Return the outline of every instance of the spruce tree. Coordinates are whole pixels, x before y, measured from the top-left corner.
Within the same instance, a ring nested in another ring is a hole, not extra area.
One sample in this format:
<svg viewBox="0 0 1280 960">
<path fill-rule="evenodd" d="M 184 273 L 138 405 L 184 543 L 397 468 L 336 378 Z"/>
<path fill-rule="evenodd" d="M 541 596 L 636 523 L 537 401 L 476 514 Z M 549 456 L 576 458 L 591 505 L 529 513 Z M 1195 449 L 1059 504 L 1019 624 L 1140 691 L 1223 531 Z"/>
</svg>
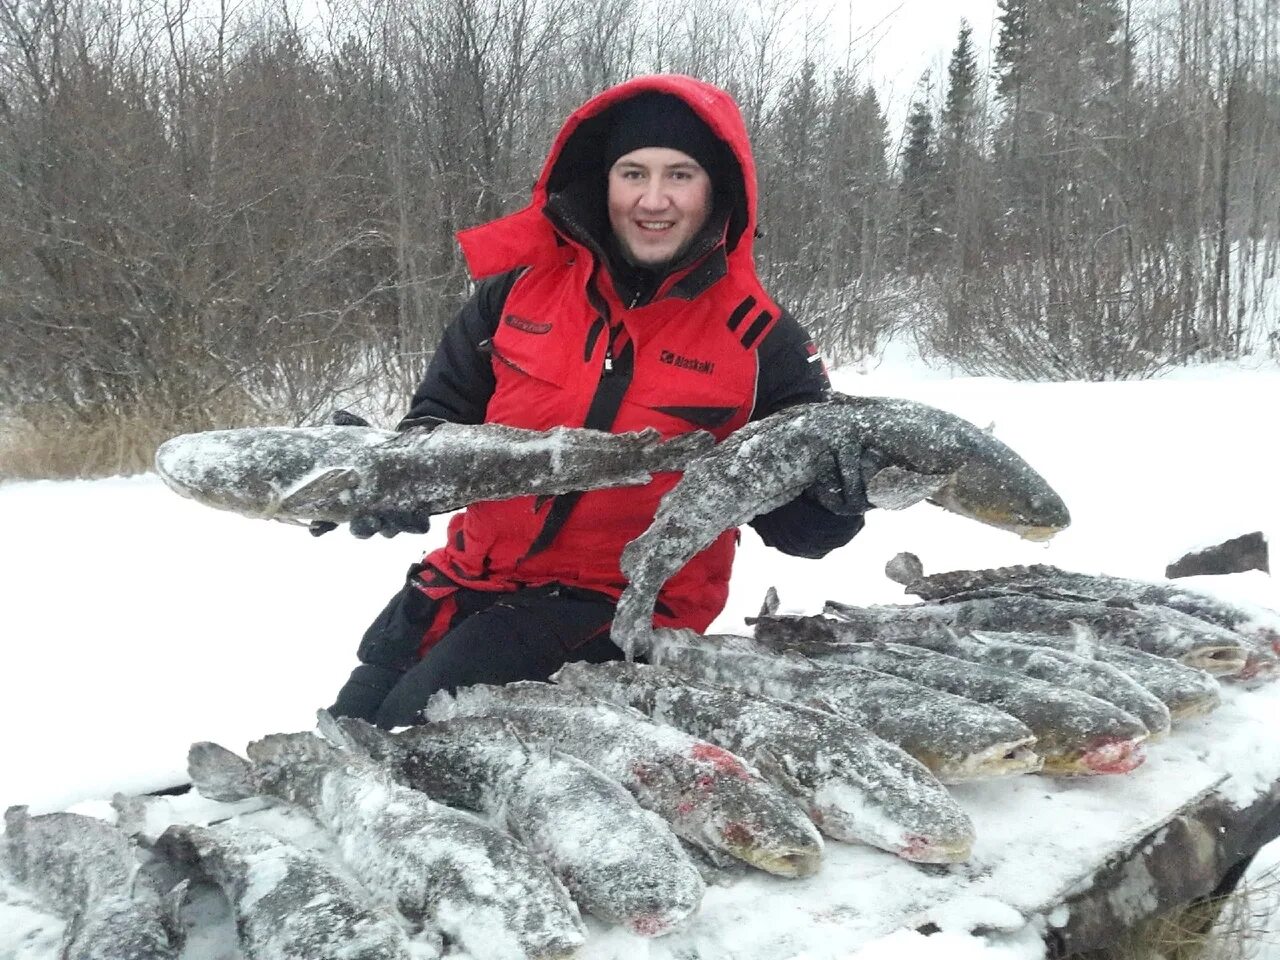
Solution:
<svg viewBox="0 0 1280 960">
<path fill-rule="evenodd" d="M 906 122 L 906 141 L 901 154 L 902 164 L 901 194 L 908 251 L 907 257 L 909 268 L 924 266 L 935 246 L 939 193 L 938 166 L 933 115 L 928 105 L 917 99 L 913 104 Z"/>
<path fill-rule="evenodd" d="M 945 104 L 942 115 L 942 127 L 941 134 L 944 152 L 952 154 L 970 141 L 972 134 L 972 120 L 976 105 L 977 87 L 977 62 L 972 40 L 972 28 L 967 22 L 962 20 L 956 45 L 952 52 L 948 67 L 948 84 Z"/>
</svg>

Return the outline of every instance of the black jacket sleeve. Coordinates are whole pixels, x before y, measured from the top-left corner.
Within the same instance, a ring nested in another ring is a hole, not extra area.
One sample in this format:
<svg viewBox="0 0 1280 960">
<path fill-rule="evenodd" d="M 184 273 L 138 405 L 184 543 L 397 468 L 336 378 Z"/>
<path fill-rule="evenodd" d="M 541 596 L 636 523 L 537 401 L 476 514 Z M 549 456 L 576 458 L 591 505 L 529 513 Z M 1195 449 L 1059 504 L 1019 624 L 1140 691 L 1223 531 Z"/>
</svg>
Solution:
<svg viewBox="0 0 1280 960">
<path fill-rule="evenodd" d="M 757 420 L 794 404 L 821 401 L 830 388 L 830 382 L 817 349 L 807 331 L 785 311 L 759 347 L 759 376 L 756 405 L 751 420 Z M 790 555 L 816 559 L 849 542 L 864 527 L 863 515 L 840 515 L 830 512 L 805 492 L 795 499 L 748 522 L 766 544 Z"/>
<path fill-rule="evenodd" d="M 414 393 L 409 410 L 400 425 L 402 429 L 421 419 L 435 419 L 464 424 L 483 423 L 488 402 L 496 386 L 488 348 L 496 331 L 505 301 L 521 271 L 517 270 L 484 279 L 445 331 L 433 355 L 424 378 Z"/>
</svg>

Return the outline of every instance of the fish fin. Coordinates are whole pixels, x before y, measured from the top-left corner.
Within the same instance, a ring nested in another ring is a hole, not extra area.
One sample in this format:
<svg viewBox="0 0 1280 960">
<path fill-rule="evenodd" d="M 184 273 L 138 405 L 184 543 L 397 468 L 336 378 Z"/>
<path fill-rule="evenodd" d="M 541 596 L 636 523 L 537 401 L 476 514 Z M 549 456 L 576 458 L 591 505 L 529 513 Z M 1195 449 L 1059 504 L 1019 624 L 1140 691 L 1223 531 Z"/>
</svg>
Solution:
<svg viewBox="0 0 1280 960">
<path fill-rule="evenodd" d="M 760 611 L 760 616 L 769 616 L 776 615 L 780 607 L 780 599 L 776 587 L 770 586 L 767 590 L 764 597 Z"/>
<path fill-rule="evenodd" d="M 219 801 L 231 801 L 245 799 L 258 793 L 251 763 L 217 744 L 208 741 L 195 743 L 189 748 L 187 769 L 193 783 L 202 796 Z"/>
<path fill-rule="evenodd" d="M 336 717 L 323 708 L 317 711 L 317 727 L 321 735 L 329 742 L 349 752 L 377 756 L 384 752 L 379 749 L 390 735 L 360 718 L 346 717 Z"/>
<path fill-rule="evenodd" d="M 924 577 L 923 565 L 917 555 L 904 551 L 898 553 L 885 564 L 885 573 L 888 578 L 908 588 L 914 582 Z"/>
<path fill-rule="evenodd" d="M 535 513 L 541 511 L 544 506 L 556 499 L 556 495 L 546 494 L 540 494 L 535 497 L 533 509 Z"/>
<path fill-rule="evenodd" d="M 927 474 L 911 471 L 897 465 L 891 464 L 880 469 L 866 483 L 867 501 L 875 507 L 892 510 L 901 510 L 930 498 L 943 488 L 951 478 L 952 474 Z"/>
<path fill-rule="evenodd" d="M 340 493 L 357 488 L 360 483 L 360 474 L 350 467 L 335 467 L 323 471 L 316 475 L 307 477 L 288 491 L 275 506 L 274 512 L 292 513 L 302 502 L 320 498 L 337 497 Z"/>
</svg>

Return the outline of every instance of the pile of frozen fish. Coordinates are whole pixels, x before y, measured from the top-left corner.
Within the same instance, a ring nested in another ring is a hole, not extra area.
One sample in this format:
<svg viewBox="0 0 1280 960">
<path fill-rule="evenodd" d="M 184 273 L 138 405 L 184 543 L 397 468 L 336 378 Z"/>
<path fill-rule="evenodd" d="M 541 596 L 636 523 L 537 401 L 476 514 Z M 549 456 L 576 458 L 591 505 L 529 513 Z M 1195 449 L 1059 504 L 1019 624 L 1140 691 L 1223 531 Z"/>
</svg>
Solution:
<svg viewBox="0 0 1280 960">
<path fill-rule="evenodd" d="M 1222 678 L 1259 682 L 1277 675 L 1280 615 L 1228 605 L 1182 588 L 1033 567 L 923 575 L 918 560 L 902 554 L 889 570 L 922 603 L 859 608 L 832 602 L 820 616 L 782 616 L 774 596 L 745 638 L 653 628 L 655 599 L 666 580 L 722 531 L 788 501 L 830 469 L 858 469 L 863 448 L 879 451 L 884 466 L 865 483 L 871 503 L 897 510 L 921 501 L 1038 540 L 1068 525 L 1067 507 L 1042 477 L 991 435 L 952 415 L 905 400 L 835 397 L 754 422 L 711 449 L 705 434 L 663 443 L 654 435 L 564 430 L 545 435 L 481 425 L 402 434 L 347 427 L 191 435 L 162 447 L 156 466 L 169 485 L 203 503 L 255 516 L 340 522 L 373 510 L 432 513 L 481 499 L 561 493 L 645 481 L 654 471 L 683 469 L 649 529 L 628 547 L 622 560 L 630 585 L 620 601 L 612 636 L 635 662 L 566 665 L 550 682 L 464 688 L 432 698 L 419 725 L 393 732 L 321 713 L 317 732 L 271 734 L 248 745 L 245 758 L 209 742 L 190 748 L 191 781 L 204 798 L 231 803 L 256 797 L 310 819 L 332 857 L 236 817 L 146 832 L 141 801 L 120 801 L 120 825 L 69 813 L 8 812 L 1 860 L 14 879 L 67 921 L 66 960 L 155 960 L 178 957 L 192 891 L 221 891 L 245 957 L 381 960 L 438 956 L 457 948 L 476 958 L 570 957 L 587 939 L 583 914 L 644 936 L 661 936 L 688 924 L 697 914 L 707 879 L 732 868 L 800 879 L 820 871 L 827 841 L 866 844 L 915 863 L 952 864 L 970 856 L 974 825 L 943 784 L 1019 774 L 1124 775 L 1142 763 L 1146 743 L 1217 704 Z"/>
<path fill-rule="evenodd" d="M 145 858 L 167 862 L 177 883 L 166 892 L 139 881 L 130 816 L 120 826 L 66 812 L 30 817 L 20 807 L 9 810 L 3 858 L 13 876 L 68 920 L 66 957 L 147 960 L 179 955 L 183 902 L 192 889 L 220 888 L 248 958 L 402 958 L 441 955 L 455 945 L 475 958 L 569 957 L 587 938 L 582 914 L 652 937 L 678 930 L 696 917 L 708 872 L 735 865 L 789 879 L 819 872 L 826 842 L 862 843 L 920 863 L 953 863 L 969 857 L 973 824 L 943 784 L 1025 773 L 1060 776 L 1125 774 L 1141 764 L 1146 742 L 1218 704 L 1220 679 L 1259 682 L 1276 676 L 1280 614 L 1223 602 L 1177 585 L 1080 574 L 1040 566 L 922 576 L 914 558 L 901 554 L 889 567 L 923 603 L 859 608 L 832 603 L 820 617 L 781 616 L 772 596 L 749 638 L 652 629 L 644 637 L 646 663 L 568 664 L 550 682 L 468 687 L 432 698 L 419 725 L 393 731 L 321 713 L 317 733 L 272 734 L 247 746 L 247 759 L 209 742 L 191 747 L 188 772 L 203 797 L 229 802 L 257 796 L 308 817 L 331 842 L 337 861 L 241 821 L 175 825 L 145 840 Z"/>
</svg>

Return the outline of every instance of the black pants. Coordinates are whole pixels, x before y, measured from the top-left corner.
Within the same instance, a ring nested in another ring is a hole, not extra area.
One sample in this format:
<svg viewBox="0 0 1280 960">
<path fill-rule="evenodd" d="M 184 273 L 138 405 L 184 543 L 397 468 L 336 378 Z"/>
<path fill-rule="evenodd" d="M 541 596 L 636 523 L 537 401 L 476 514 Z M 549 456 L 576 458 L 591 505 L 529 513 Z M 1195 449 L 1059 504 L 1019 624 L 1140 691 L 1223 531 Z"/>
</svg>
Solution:
<svg viewBox="0 0 1280 960">
<path fill-rule="evenodd" d="M 441 612 L 436 603 L 411 583 L 395 596 L 366 632 L 357 653 L 360 661 L 329 710 L 336 715 L 359 717 L 388 729 L 413 723 L 429 697 L 436 692 L 479 683 L 498 684 L 519 680 L 545 680 L 568 661 L 602 662 L 623 659 L 623 652 L 609 639 L 608 630 L 616 607 L 612 598 L 590 591 L 555 584 L 505 593 L 462 589 L 453 594 L 457 607 L 444 636 L 419 661 L 416 654 L 423 636 Z"/>
</svg>

